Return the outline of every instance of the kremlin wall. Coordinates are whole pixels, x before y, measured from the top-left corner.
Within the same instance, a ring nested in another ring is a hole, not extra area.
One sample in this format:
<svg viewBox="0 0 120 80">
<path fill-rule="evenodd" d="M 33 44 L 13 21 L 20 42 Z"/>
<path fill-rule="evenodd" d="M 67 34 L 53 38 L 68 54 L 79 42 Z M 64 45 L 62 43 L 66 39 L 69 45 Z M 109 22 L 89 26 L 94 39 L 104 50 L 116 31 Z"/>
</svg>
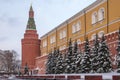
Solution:
<svg viewBox="0 0 120 80">
<path fill-rule="evenodd" d="M 113 66 L 115 65 L 116 50 L 118 39 L 118 32 L 120 25 L 120 11 L 118 8 L 120 7 L 119 2 L 120 4 L 120 0 L 96 0 L 96 1 L 76 14 L 59 25 L 41 37 L 39 39 L 37 32 L 35 23 L 34 18 L 34 12 L 32 6 L 30 8 L 29 13 L 29 17 L 27 26 L 26 30 L 24 34 L 24 38 L 21 40 L 22 44 L 22 67 L 25 68 L 23 67 L 27 64 L 30 69 L 37 69 L 39 74 L 45 74 L 45 66 L 47 58 L 47 56 L 49 53 L 49 52 L 54 50 L 54 48 L 59 48 L 61 52 L 62 51 L 63 51 L 67 48 L 70 37 L 71 38 L 73 45 L 76 39 L 80 49 L 83 50 L 85 39 L 86 35 L 90 41 L 91 46 L 92 44 L 92 43 L 96 36 L 97 33 L 100 39 L 104 33 L 106 38 L 111 54 L 112 52 Z"/>
</svg>

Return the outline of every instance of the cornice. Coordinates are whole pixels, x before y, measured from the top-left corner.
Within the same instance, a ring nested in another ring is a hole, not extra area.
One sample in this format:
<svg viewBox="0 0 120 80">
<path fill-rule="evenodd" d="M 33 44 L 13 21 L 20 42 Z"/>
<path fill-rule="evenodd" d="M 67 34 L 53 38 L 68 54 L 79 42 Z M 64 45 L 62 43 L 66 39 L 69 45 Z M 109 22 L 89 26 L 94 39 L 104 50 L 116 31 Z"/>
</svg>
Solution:
<svg viewBox="0 0 120 80">
<path fill-rule="evenodd" d="M 41 37 L 42 38 L 51 34 L 52 34 L 53 31 L 57 31 L 56 30 L 66 26 L 66 25 L 79 18 L 88 12 L 100 5 L 107 1 L 108 0 L 96 0 L 95 2 L 90 5 L 79 12 L 68 19 L 53 29 Z"/>
</svg>

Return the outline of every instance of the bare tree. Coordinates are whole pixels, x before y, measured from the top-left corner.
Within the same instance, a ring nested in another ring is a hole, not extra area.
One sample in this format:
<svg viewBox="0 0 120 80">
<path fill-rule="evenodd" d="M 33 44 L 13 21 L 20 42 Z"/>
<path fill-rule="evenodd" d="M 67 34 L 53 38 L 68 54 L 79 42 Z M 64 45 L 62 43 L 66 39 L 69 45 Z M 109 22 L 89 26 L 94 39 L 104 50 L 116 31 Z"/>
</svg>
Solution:
<svg viewBox="0 0 120 80">
<path fill-rule="evenodd" d="M 1 71 L 10 72 L 16 72 L 17 69 L 15 68 L 18 68 L 19 63 L 17 62 L 19 61 L 21 61 L 17 59 L 18 55 L 16 51 L 12 50 L 6 50 L 4 51 L 0 50 L 0 69 Z"/>
</svg>

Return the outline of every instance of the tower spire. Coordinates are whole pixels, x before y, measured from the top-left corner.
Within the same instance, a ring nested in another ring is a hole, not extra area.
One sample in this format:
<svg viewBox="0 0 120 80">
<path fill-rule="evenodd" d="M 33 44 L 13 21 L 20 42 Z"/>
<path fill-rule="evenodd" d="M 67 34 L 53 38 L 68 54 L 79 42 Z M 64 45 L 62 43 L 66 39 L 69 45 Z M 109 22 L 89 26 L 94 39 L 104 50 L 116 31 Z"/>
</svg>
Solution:
<svg viewBox="0 0 120 80">
<path fill-rule="evenodd" d="M 36 30 L 36 27 L 34 19 L 34 12 L 32 6 L 32 4 L 31 4 L 29 12 L 29 17 L 26 30 Z"/>
<path fill-rule="evenodd" d="M 30 10 L 31 11 L 33 11 L 32 5 L 31 3 Z"/>
</svg>

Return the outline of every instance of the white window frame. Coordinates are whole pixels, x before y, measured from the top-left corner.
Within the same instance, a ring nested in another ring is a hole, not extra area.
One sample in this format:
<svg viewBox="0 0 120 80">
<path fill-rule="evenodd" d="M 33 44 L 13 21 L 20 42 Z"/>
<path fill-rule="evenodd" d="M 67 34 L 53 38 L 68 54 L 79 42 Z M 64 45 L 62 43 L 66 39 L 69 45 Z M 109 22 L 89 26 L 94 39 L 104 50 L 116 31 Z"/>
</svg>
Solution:
<svg viewBox="0 0 120 80">
<path fill-rule="evenodd" d="M 72 26 L 72 33 L 75 33 L 76 31 L 76 27 L 75 22 Z"/>
<path fill-rule="evenodd" d="M 60 34 L 60 39 L 62 39 L 66 37 L 66 30 L 61 30 L 59 34 Z"/>
<path fill-rule="evenodd" d="M 105 17 L 105 9 L 103 7 L 99 9 L 98 12 L 98 20 L 100 21 L 104 19 Z"/>
<path fill-rule="evenodd" d="M 63 30 L 63 38 L 67 37 L 66 36 L 66 30 Z"/>
<path fill-rule="evenodd" d="M 62 45 L 64 46 L 60 46 L 59 49 L 61 51 L 66 49 L 66 45 Z"/>
<path fill-rule="evenodd" d="M 91 38 L 93 41 L 96 37 L 96 34 L 92 34 Z"/>
<path fill-rule="evenodd" d="M 44 40 L 43 43 L 43 47 L 46 47 L 47 45 L 47 40 Z"/>
<path fill-rule="evenodd" d="M 51 36 L 50 41 L 51 45 L 53 43 L 52 38 Z"/>
<path fill-rule="evenodd" d="M 79 38 L 77 41 L 77 44 L 81 44 L 81 40 Z"/>
<path fill-rule="evenodd" d="M 77 30 L 75 31 L 80 31 L 81 29 L 81 24 L 79 20 L 76 24 Z"/>
<path fill-rule="evenodd" d="M 72 27 L 72 32 L 73 34 L 81 30 L 81 22 L 79 20 L 78 22 L 73 24 Z"/>
<path fill-rule="evenodd" d="M 51 36 L 50 38 L 50 42 L 51 44 L 55 42 L 56 40 L 55 41 L 55 36 Z"/>
<path fill-rule="evenodd" d="M 96 23 L 98 19 L 97 16 L 97 12 L 96 11 L 92 13 L 92 24 L 95 24 Z"/>
<path fill-rule="evenodd" d="M 104 31 L 100 31 L 98 34 L 98 37 L 101 38 L 102 38 L 103 34 L 104 36 Z"/>
<path fill-rule="evenodd" d="M 60 35 L 60 39 L 62 39 L 62 32 L 60 32 L 59 37 Z"/>
<path fill-rule="evenodd" d="M 66 49 L 66 45 L 64 45 L 63 48 L 64 51 Z"/>
<path fill-rule="evenodd" d="M 59 48 L 60 52 L 62 49 L 61 45 Z"/>
<path fill-rule="evenodd" d="M 74 42 L 73 40 L 72 45 L 74 48 L 75 41 Z"/>
<path fill-rule="evenodd" d="M 56 39 L 54 35 L 53 38 L 53 43 L 56 42 Z"/>
</svg>

